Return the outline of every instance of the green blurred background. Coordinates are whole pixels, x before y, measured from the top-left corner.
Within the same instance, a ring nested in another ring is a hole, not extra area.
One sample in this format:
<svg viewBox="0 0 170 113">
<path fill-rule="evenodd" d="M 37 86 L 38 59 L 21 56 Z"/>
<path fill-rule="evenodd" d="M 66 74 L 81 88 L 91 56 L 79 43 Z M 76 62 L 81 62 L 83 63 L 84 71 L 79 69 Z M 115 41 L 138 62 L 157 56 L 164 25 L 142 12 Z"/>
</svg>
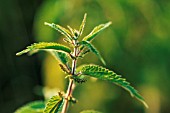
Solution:
<svg viewBox="0 0 170 113">
<path fill-rule="evenodd" d="M 117 73 L 123 75 L 144 97 L 149 105 L 150 109 L 145 109 L 140 102 L 130 97 L 128 93 L 122 89 L 112 84 L 102 81 L 98 81 L 89 79 L 87 83 L 83 84 L 77 86 L 73 95 L 80 101 L 76 104 L 71 106 L 68 113 L 77 113 L 84 109 L 93 109 L 101 111 L 104 113 L 170 113 L 170 102 L 169 98 L 170 92 L 170 68 L 170 4 L 170 0 L 26 0 L 0 0 L 0 82 L 0 113 L 11 113 L 15 111 L 15 109 L 28 102 L 35 100 L 43 99 L 43 95 L 41 93 L 41 86 L 46 87 L 45 93 L 47 96 L 48 89 L 56 88 L 56 90 L 65 90 L 67 84 L 64 80 L 64 75 L 57 66 L 58 62 L 54 60 L 51 56 L 45 53 L 40 53 L 29 57 L 25 55 L 17 58 L 14 54 L 34 42 L 46 41 L 48 42 L 53 41 L 62 42 L 62 35 L 54 30 L 44 25 L 43 22 L 53 22 L 61 25 L 65 27 L 69 25 L 74 28 L 78 28 L 83 18 L 84 13 L 87 13 L 87 21 L 83 37 L 86 35 L 97 25 L 108 21 L 112 21 L 112 25 L 97 36 L 93 43 L 98 49 L 106 60 L 107 65 L 106 67 L 113 70 Z M 92 54 L 90 54 L 85 57 L 84 61 L 79 60 L 78 64 L 85 63 L 93 63 L 102 65 L 100 61 Z"/>
</svg>

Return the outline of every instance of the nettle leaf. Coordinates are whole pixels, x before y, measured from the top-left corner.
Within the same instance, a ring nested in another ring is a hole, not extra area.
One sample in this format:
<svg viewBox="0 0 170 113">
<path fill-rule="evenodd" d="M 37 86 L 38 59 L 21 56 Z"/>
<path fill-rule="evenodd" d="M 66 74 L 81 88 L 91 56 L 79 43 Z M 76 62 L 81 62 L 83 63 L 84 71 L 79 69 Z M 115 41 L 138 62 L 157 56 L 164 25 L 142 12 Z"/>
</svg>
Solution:
<svg viewBox="0 0 170 113">
<path fill-rule="evenodd" d="M 44 108 L 44 113 L 56 113 L 60 112 L 63 104 L 63 101 L 64 99 L 58 95 L 55 96 L 51 97 L 53 98 L 50 98 L 46 105 L 45 110 Z"/>
<path fill-rule="evenodd" d="M 43 111 L 45 107 L 45 103 L 42 101 L 35 101 L 31 102 L 21 107 L 14 112 L 15 113 L 43 113 Z"/>
<path fill-rule="evenodd" d="M 84 46 L 88 48 L 89 50 L 90 48 L 90 52 L 91 51 L 98 56 L 101 61 L 105 66 L 106 64 L 104 60 L 97 49 L 88 41 L 81 41 L 79 44 Z"/>
<path fill-rule="evenodd" d="M 54 51 L 53 50 L 48 52 L 50 53 L 58 60 L 62 63 L 66 65 L 68 64 L 69 59 L 67 54 L 63 52 L 60 52 Z"/>
<path fill-rule="evenodd" d="M 63 72 L 67 74 L 71 74 L 71 72 L 69 68 L 64 65 L 60 64 L 59 65 L 60 67 Z"/>
<path fill-rule="evenodd" d="M 67 26 L 71 33 L 72 39 L 73 37 L 76 41 L 77 39 L 78 38 L 80 33 L 79 32 L 78 30 L 74 29 L 69 26 Z"/>
<path fill-rule="evenodd" d="M 98 111 L 93 110 L 85 110 L 79 113 L 103 113 Z"/>
<path fill-rule="evenodd" d="M 81 36 L 83 32 L 85 26 L 87 14 L 85 12 L 83 20 L 80 26 L 79 31 L 80 34 L 79 35 Z"/>
<path fill-rule="evenodd" d="M 70 31 L 72 35 L 73 36 L 74 36 L 74 32 L 73 28 L 72 28 L 69 26 L 67 26 Z"/>
<path fill-rule="evenodd" d="M 45 22 L 44 24 L 49 26 L 53 28 L 58 31 L 70 40 L 72 40 L 71 34 L 70 31 L 63 27 L 59 25 L 52 23 L 52 24 Z"/>
<path fill-rule="evenodd" d="M 83 51 L 82 51 L 80 55 L 77 57 L 82 58 L 86 55 L 86 54 L 90 52 L 90 50 L 88 49 Z"/>
<path fill-rule="evenodd" d="M 137 90 L 133 89 L 135 88 L 131 86 L 129 82 L 127 82 L 125 78 L 121 78 L 121 75 L 118 75 L 112 71 L 109 70 L 101 66 L 95 65 L 86 65 L 82 66 L 79 67 L 82 67 L 81 71 L 79 73 L 83 74 L 81 75 L 86 75 L 88 76 L 97 78 L 103 80 L 109 81 L 116 84 L 116 85 L 120 86 L 126 90 L 131 94 L 131 96 L 136 98 L 144 104 L 146 108 L 147 107 L 148 109 L 148 105 L 145 102 L 143 97 L 139 94 Z"/>
<path fill-rule="evenodd" d="M 112 22 L 107 22 L 109 23 L 99 25 L 94 28 L 91 33 L 83 38 L 84 41 L 89 41 L 93 40 L 96 35 L 103 30 L 111 25 Z"/>
<path fill-rule="evenodd" d="M 71 53 L 70 47 L 69 49 L 67 46 L 66 46 L 56 43 L 49 42 L 51 43 L 45 42 L 41 42 L 39 43 L 35 43 L 30 46 L 26 47 L 28 48 L 24 50 L 20 52 L 19 51 L 16 55 L 18 56 L 21 55 L 25 53 L 32 52 L 37 52 L 39 50 L 43 50 L 52 49 L 57 51 L 61 51 L 67 53 Z"/>
</svg>

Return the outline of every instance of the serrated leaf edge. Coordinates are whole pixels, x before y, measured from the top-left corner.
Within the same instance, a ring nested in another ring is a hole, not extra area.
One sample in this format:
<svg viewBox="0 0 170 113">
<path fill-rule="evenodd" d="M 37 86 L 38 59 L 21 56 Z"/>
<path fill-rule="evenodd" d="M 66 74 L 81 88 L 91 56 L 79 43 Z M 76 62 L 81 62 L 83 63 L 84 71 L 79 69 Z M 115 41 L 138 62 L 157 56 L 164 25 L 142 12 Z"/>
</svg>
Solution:
<svg viewBox="0 0 170 113">
<path fill-rule="evenodd" d="M 59 51 L 62 51 L 67 53 L 71 53 L 71 52 L 70 48 L 61 44 L 56 43 L 52 42 L 41 42 L 37 43 L 31 44 L 31 46 L 27 46 L 26 49 L 25 49 L 20 52 L 16 53 L 17 56 L 19 56 L 26 53 L 31 52 L 38 50 L 42 50 L 51 49 Z"/>
<path fill-rule="evenodd" d="M 92 64 L 88 65 L 84 65 L 79 68 L 81 74 L 84 75 L 85 75 L 97 78 L 102 80 L 106 80 L 116 84 L 116 85 L 120 86 L 126 90 L 130 93 L 132 97 L 134 97 L 138 100 L 143 103 L 146 108 L 148 108 L 148 106 L 146 102 L 145 102 L 143 97 L 140 95 L 136 89 L 133 88 L 135 87 L 130 86 L 130 83 L 126 81 L 126 79 L 121 77 L 121 75 L 118 75 L 112 71 L 108 69 L 101 66 L 96 65 Z M 102 74 L 97 76 L 100 76 L 98 77 L 94 76 L 94 74 L 96 74 L 96 73 L 98 74 Z M 105 77 L 101 78 L 102 75 Z"/>
</svg>

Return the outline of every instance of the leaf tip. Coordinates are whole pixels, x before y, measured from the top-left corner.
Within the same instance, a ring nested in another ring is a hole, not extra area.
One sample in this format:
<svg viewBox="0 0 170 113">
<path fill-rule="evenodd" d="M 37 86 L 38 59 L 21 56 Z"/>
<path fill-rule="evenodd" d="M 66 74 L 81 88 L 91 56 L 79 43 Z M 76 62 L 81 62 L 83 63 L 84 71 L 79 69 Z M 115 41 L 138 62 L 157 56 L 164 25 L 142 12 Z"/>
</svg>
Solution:
<svg viewBox="0 0 170 113">
<path fill-rule="evenodd" d="M 44 25 L 51 25 L 47 22 L 44 22 Z"/>
<path fill-rule="evenodd" d="M 19 56 L 25 53 L 29 52 L 29 49 L 26 49 L 20 52 L 18 52 L 17 51 L 16 56 Z"/>
<path fill-rule="evenodd" d="M 139 96 L 133 95 L 132 97 L 135 97 L 137 100 L 139 100 L 146 108 L 149 108 L 148 104 L 145 102 L 145 99 L 142 96 L 139 95 Z M 139 96 L 140 96 L 140 97 Z"/>
<path fill-rule="evenodd" d="M 107 24 L 107 26 L 110 26 L 112 23 L 110 20 Z"/>
<path fill-rule="evenodd" d="M 102 60 L 101 60 L 104 66 L 106 66 L 106 63 L 102 57 Z"/>
<path fill-rule="evenodd" d="M 17 54 L 16 52 L 16 56 L 20 56 L 21 55 L 19 51 Z"/>
<path fill-rule="evenodd" d="M 140 100 L 145 107 L 146 108 L 148 109 L 149 107 L 147 103 L 146 104 L 145 100 L 141 100 L 140 98 L 139 102 Z"/>
<path fill-rule="evenodd" d="M 149 108 L 149 107 L 147 103 L 143 101 L 144 102 L 142 102 L 147 109 Z"/>
<path fill-rule="evenodd" d="M 87 17 L 87 13 L 85 13 L 84 16 L 85 19 Z"/>
</svg>

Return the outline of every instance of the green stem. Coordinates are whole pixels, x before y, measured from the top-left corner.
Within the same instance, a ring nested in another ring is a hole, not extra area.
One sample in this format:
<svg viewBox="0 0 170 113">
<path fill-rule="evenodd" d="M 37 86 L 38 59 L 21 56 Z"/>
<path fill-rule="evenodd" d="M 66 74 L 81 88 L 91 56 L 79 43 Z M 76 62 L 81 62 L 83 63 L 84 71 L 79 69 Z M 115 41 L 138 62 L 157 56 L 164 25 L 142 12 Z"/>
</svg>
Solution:
<svg viewBox="0 0 170 113">
<path fill-rule="evenodd" d="M 70 78 L 69 80 L 69 84 L 67 90 L 67 91 L 64 102 L 62 112 L 60 113 L 66 113 L 69 105 L 69 101 L 68 98 L 72 96 L 72 94 L 74 87 L 73 88 L 74 84 L 74 83 L 73 79 Z M 71 74 L 72 76 L 75 75 L 77 60 L 75 59 L 73 59 L 72 63 L 72 67 Z M 77 46 L 76 41 L 74 41 L 74 46 L 75 44 L 73 55 L 76 59 L 78 52 L 78 47 L 77 49 L 76 44 Z"/>
</svg>

